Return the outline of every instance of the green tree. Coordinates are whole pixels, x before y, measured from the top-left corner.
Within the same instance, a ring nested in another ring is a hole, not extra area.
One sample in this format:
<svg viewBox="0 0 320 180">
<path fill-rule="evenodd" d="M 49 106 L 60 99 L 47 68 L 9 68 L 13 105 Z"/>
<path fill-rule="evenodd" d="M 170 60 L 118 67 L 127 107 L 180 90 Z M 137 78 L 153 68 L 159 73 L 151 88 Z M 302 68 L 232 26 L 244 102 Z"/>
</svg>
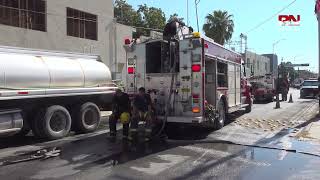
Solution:
<svg viewBox="0 0 320 180">
<path fill-rule="evenodd" d="M 178 17 L 180 16 L 176 13 L 175 13 L 171 15 L 170 16 L 167 22 L 170 22 L 174 19 L 176 19 L 180 22 L 184 22 L 184 18 Z"/>
<path fill-rule="evenodd" d="M 212 14 L 208 14 L 206 17 L 206 22 L 203 26 L 203 30 L 205 33 L 205 35 L 211 38 L 216 42 L 222 45 L 231 39 L 234 29 L 233 15 L 229 15 L 227 11 L 223 11 L 219 10 L 218 11 L 214 11 Z"/>
<path fill-rule="evenodd" d="M 130 26 L 138 26 L 136 27 L 142 26 L 142 19 L 141 14 L 134 10 L 132 6 L 127 3 L 126 0 L 115 0 L 114 13 L 114 17 L 115 17 L 117 22 L 123 24 Z"/>
<path fill-rule="evenodd" d="M 124 24 L 129 26 L 133 26 L 137 28 L 137 32 L 133 35 L 136 37 L 140 37 L 138 36 L 143 35 L 147 36 L 151 33 L 149 29 L 156 29 L 163 30 L 166 23 L 166 20 L 164 12 L 159 8 L 152 7 L 148 7 L 146 4 L 142 5 L 139 6 L 138 10 L 136 10 L 124 0 L 115 0 L 114 12 L 114 16 L 116 19 L 118 23 Z"/>
<path fill-rule="evenodd" d="M 297 71 L 298 70 L 293 69 L 295 68 L 293 67 L 291 62 L 282 62 L 279 67 L 279 74 L 281 74 L 281 76 L 288 75 L 290 82 L 293 82 L 296 77 L 297 79 L 299 75 Z"/>
<path fill-rule="evenodd" d="M 164 13 L 161 9 L 162 8 L 148 7 L 145 3 L 144 5 L 140 5 L 138 11 L 142 15 L 143 19 L 143 26 L 147 28 L 162 30 L 164 29 L 166 22 L 165 14 Z"/>
</svg>

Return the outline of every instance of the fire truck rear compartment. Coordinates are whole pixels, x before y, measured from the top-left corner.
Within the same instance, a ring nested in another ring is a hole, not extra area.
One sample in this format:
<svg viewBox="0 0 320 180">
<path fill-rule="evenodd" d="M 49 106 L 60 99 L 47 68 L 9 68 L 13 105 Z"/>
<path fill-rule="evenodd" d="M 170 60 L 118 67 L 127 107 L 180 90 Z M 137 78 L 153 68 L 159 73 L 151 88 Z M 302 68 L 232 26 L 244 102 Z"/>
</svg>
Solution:
<svg viewBox="0 0 320 180">
<path fill-rule="evenodd" d="M 159 40 L 157 41 L 150 42 L 146 44 L 146 73 L 170 73 L 172 68 L 174 64 L 174 59 L 175 55 L 177 60 L 179 55 L 178 50 L 177 52 L 178 47 L 174 48 L 172 48 L 171 55 L 170 57 L 170 50 L 169 43 L 165 41 L 161 40 Z M 174 72 L 178 72 L 179 70 L 179 66 L 178 61 L 175 69 Z"/>
</svg>

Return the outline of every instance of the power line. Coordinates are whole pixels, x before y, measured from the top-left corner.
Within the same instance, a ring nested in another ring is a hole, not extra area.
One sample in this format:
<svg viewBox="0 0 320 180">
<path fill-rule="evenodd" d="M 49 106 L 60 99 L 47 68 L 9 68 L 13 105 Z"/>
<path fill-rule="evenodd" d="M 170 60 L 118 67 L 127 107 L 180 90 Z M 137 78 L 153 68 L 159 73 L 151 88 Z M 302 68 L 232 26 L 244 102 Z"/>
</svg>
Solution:
<svg viewBox="0 0 320 180">
<path fill-rule="evenodd" d="M 297 0 L 293 0 L 291 3 L 284 7 L 280 10 L 274 14 L 270 17 L 268 18 L 264 21 L 260 23 L 256 26 L 245 33 L 246 34 L 247 34 L 253 31 L 266 23 L 272 19 L 280 13 L 295 3 Z"/>
</svg>

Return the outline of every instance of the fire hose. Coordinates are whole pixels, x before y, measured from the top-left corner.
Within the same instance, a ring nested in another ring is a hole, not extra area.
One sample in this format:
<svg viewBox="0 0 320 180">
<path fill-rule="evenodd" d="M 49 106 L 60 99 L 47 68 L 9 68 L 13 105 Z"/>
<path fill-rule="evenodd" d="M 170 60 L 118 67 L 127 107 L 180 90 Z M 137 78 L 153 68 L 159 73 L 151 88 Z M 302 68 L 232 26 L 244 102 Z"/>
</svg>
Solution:
<svg viewBox="0 0 320 180">
<path fill-rule="evenodd" d="M 169 108 L 172 95 L 174 91 L 173 92 L 173 87 L 175 76 L 174 72 L 176 68 L 176 64 L 175 49 L 172 51 L 172 43 L 173 42 L 169 41 L 170 50 L 170 61 L 172 58 L 172 54 L 171 52 L 173 52 L 174 60 L 173 66 L 172 66 L 170 70 L 171 76 L 171 81 L 169 91 L 169 95 L 165 102 L 165 113 L 164 117 L 162 121 L 162 125 L 158 133 L 156 133 L 153 137 L 153 138 L 157 137 L 161 137 L 160 136 L 164 130 L 166 125 L 169 113 Z"/>
</svg>

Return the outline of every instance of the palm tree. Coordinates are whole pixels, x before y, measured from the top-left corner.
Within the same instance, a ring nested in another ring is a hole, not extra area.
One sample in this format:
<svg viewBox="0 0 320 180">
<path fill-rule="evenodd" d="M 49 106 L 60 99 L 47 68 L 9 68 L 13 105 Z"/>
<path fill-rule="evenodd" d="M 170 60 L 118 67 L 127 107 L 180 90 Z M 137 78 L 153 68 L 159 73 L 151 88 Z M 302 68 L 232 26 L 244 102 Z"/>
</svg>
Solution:
<svg viewBox="0 0 320 180">
<path fill-rule="evenodd" d="M 203 26 L 203 30 L 205 33 L 205 35 L 211 38 L 216 42 L 222 45 L 226 42 L 230 40 L 232 36 L 234 28 L 234 23 L 232 19 L 233 15 L 229 15 L 227 11 L 223 11 L 219 10 L 218 11 L 214 11 L 212 14 L 208 14 L 206 17 L 206 22 Z"/>
</svg>

